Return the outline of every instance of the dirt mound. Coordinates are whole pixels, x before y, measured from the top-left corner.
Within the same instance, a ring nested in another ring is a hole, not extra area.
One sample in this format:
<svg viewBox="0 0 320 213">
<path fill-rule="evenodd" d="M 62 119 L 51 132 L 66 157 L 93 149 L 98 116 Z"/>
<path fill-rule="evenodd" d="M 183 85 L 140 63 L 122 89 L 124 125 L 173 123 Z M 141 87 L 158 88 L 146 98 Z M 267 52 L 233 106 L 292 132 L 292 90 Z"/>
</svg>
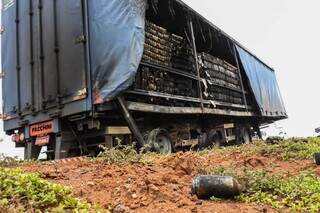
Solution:
<svg viewBox="0 0 320 213">
<path fill-rule="evenodd" d="M 259 212 L 261 208 L 245 204 L 237 204 L 230 202 L 215 203 L 198 200 L 195 196 L 191 195 L 191 190 L 190 185 L 192 181 L 192 175 L 195 171 L 195 165 L 189 160 L 184 161 L 186 156 L 175 159 L 167 166 L 163 164 L 151 166 L 137 165 L 129 165 L 123 166 L 109 165 L 101 163 L 83 162 L 74 162 L 71 164 L 49 165 L 40 168 L 36 165 L 25 166 L 24 170 L 31 172 L 42 172 L 46 178 L 65 185 L 71 186 L 74 190 L 75 195 L 92 202 L 98 203 L 104 207 L 114 206 L 118 209 L 128 209 L 122 207 L 127 207 L 131 210 L 143 212 L 225 212 L 226 208 L 239 212 Z"/>
<path fill-rule="evenodd" d="M 320 170 L 310 161 L 281 161 L 277 157 L 251 156 L 243 156 L 240 152 L 226 153 L 210 153 L 203 155 L 196 153 L 186 152 L 188 153 L 180 153 L 170 156 L 157 158 L 152 165 L 137 164 L 127 165 L 111 165 L 98 161 L 82 160 L 41 164 L 33 164 L 24 166 L 23 169 L 28 172 L 41 172 L 46 179 L 72 187 L 75 195 L 88 201 L 93 203 L 97 203 L 106 208 L 110 206 L 114 207 L 116 212 L 214 212 L 274 212 L 271 208 L 267 207 L 237 203 L 233 201 L 206 201 L 200 200 L 191 194 L 191 185 L 193 177 L 197 175 L 201 168 L 222 166 L 225 167 L 236 168 L 263 169 L 272 172 L 278 171 L 292 173 L 297 173 L 304 170 L 313 170 L 320 175 Z"/>
<path fill-rule="evenodd" d="M 199 168 L 204 167 L 206 164 L 206 160 L 207 159 L 196 156 L 192 153 L 184 153 L 180 152 L 175 155 L 164 158 L 158 163 L 161 165 L 165 167 L 169 167 L 176 171 L 176 172 L 180 172 L 184 174 L 185 175 L 189 175 L 196 174 Z"/>
</svg>

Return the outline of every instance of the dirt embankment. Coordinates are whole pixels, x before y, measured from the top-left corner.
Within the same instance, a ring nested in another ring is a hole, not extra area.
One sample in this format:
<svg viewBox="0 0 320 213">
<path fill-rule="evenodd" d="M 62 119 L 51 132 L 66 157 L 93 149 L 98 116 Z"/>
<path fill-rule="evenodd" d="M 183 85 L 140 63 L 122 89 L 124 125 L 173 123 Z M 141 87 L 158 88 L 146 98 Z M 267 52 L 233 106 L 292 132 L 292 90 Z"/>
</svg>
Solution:
<svg viewBox="0 0 320 213">
<path fill-rule="evenodd" d="M 109 206 L 117 207 L 118 212 L 125 212 L 128 210 L 135 212 L 242 212 L 276 212 L 271 207 L 246 204 L 233 201 L 208 201 L 200 200 L 191 194 L 191 186 L 192 178 L 197 175 L 202 168 L 223 166 L 233 168 L 263 169 L 272 172 L 278 171 L 292 173 L 296 173 L 307 170 L 312 170 L 320 175 L 320 170 L 314 166 L 312 162 L 307 160 L 303 161 L 283 161 L 276 157 L 266 156 L 254 156 L 248 157 L 236 152 L 225 155 L 219 154 L 211 154 L 203 156 L 191 153 L 179 153 L 175 155 L 156 159 L 154 164 L 150 165 L 135 164 L 133 165 L 111 165 L 100 162 L 94 162 L 87 160 L 66 162 L 62 162 L 54 164 L 36 165 L 26 165 L 23 169 L 28 172 L 39 172 L 43 174 L 46 179 L 72 187 L 74 191 L 75 195 L 90 202 L 97 203 L 107 208 Z"/>
</svg>

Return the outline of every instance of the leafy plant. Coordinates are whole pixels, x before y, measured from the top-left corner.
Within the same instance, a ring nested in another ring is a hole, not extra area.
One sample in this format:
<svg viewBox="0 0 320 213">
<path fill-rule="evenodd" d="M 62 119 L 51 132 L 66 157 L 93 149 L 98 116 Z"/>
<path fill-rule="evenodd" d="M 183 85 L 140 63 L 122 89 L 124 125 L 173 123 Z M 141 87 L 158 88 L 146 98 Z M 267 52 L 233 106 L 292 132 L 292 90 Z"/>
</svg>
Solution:
<svg viewBox="0 0 320 213">
<path fill-rule="evenodd" d="M 242 195 L 241 195 L 239 199 L 246 202 L 251 202 L 262 203 L 271 205 L 276 208 L 282 208 L 286 207 L 294 211 L 309 212 L 320 212 L 320 178 L 314 174 L 308 172 L 299 174 L 300 175 L 286 177 L 286 176 L 279 174 L 271 175 L 267 173 L 262 171 L 263 172 L 251 172 L 247 173 L 245 178 L 246 180 L 247 191 Z"/>
<path fill-rule="evenodd" d="M 4 154 L 0 154 L 0 167 L 14 167 L 18 165 L 20 161 L 19 161 L 17 157 L 14 158 L 12 157 L 5 156 Z"/>
<path fill-rule="evenodd" d="M 293 138 L 274 144 L 268 144 L 263 141 L 257 141 L 251 144 L 247 144 L 239 146 L 228 147 L 224 149 L 218 150 L 214 149 L 210 152 L 206 150 L 205 154 L 203 153 L 201 154 L 206 155 L 211 153 L 220 154 L 224 154 L 222 155 L 233 153 L 240 153 L 245 156 L 259 155 L 270 156 L 268 155 L 278 156 L 284 160 L 297 160 L 312 159 L 315 153 L 320 151 L 320 138 L 297 139 Z"/>
<path fill-rule="evenodd" d="M 271 174 L 265 171 L 259 171 L 237 170 L 234 168 L 225 168 L 220 166 L 220 167 L 201 169 L 200 174 L 209 175 L 222 175 L 231 176 L 235 178 L 244 186 L 245 190 L 242 195 L 237 198 L 241 201 L 251 203 L 266 204 L 278 209 L 284 208 L 288 208 L 294 211 L 305 212 L 320 212 L 320 177 L 310 172 L 305 172 L 297 175 L 281 174 Z"/>
<path fill-rule="evenodd" d="M 43 179 L 37 174 L 25 174 L 19 169 L 0 168 L 0 210 L 6 210 L 15 209 L 15 212 L 25 212 L 29 211 L 33 212 L 37 211 L 38 212 L 48 211 L 53 212 L 69 210 L 73 212 L 88 212 L 95 207 L 72 196 L 71 189 L 54 183 L 49 182 Z"/>
<path fill-rule="evenodd" d="M 222 166 L 217 166 L 219 167 L 211 167 L 201 168 L 198 170 L 198 174 L 203 175 L 216 175 L 227 176 L 238 177 L 239 174 L 238 174 L 236 169 L 234 168 L 228 167 L 230 168 L 226 168 Z"/>
<path fill-rule="evenodd" d="M 112 164 L 128 164 L 141 163 L 147 165 L 149 165 L 153 163 L 155 159 L 159 157 L 159 155 L 158 154 L 149 152 L 147 153 L 138 152 L 134 145 L 124 145 L 120 144 L 110 149 L 103 147 L 102 146 L 103 151 L 99 154 L 97 159 L 95 160 L 101 160 L 107 163 Z"/>
<path fill-rule="evenodd" d="M 98 155 L 98 159 L 102 160 L 105 162 L 112 164 L 116 164 L 135 163 L 139 163 L 142 157 L 142 154 L 138 153 L 133 145 L 124 145 L 120 144 L 110 149 L 104 147 L 100 147 L 104 150 Z"/>
</svg>

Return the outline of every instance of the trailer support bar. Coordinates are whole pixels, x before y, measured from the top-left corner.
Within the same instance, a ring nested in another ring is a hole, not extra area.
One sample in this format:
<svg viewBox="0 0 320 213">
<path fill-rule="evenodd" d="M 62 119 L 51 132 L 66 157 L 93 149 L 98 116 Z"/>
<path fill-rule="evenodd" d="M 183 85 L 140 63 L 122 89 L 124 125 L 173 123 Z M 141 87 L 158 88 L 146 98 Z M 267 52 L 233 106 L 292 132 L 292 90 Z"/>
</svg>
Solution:
<svg viewBox="0 0 320 213">
<path fill-rule="evenodd" d="M 117 98 L 117 100 L 118 104 L 123 115 L 128 124 L 130 129 L 134 135 L 137 139 L 139 147 L 143 147 L 145 143 L 142 135 L 137 125 L 126 106 L 125 100 L 121 96 Z"/>
<path fill-rule="evenodd" d="M 197 73 L 198 87 L 199 96 L 201 103 L 201 108 L 203 112 L 204 110 L 203 95 L 201 79 L 200 74 L 200 70 L 198 58 L 196 44 L 196 42 L 194 34 L 194 29 L 192 20 L 190 15 L 187 17 L 189 18 L 188 23 L 189 31 L 191 35 L 193 52 L 195 60 L 196 69 Z"/>
</svg>

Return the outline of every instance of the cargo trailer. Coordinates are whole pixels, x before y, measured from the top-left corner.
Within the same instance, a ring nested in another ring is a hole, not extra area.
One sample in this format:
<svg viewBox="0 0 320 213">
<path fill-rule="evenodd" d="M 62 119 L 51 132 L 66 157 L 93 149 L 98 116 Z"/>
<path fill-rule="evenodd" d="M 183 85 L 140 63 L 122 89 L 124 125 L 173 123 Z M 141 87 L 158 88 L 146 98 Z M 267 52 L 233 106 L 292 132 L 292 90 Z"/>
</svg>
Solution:
<svg viewBox="0 0 320 213">
<path fill-rule="evenodd" d="M 199 14 L 180 0 L 67 0 L 4 0 L 2 7 L 2 26 L 1 30 L 3 103 L 3 111 L 4 129 L 7 135 L 11 135 L 16 147 L 25 148 L 25 159 L 37 159 L 41 150 L 45 152 L 48 159 L 58 159 L 83 155 L 96 155 L 102 145 L 109 148 L 119 143 L 135 143 L 138 148 L 165 154 L 191 147 L 198 149 L 229 144 L 249 143 L 254 135 L 260 135 L 259 126 L 287 118 L 285 107 L 281 95 L 274 70 L 259 59 L 235 40 Z"/>
</svg>

